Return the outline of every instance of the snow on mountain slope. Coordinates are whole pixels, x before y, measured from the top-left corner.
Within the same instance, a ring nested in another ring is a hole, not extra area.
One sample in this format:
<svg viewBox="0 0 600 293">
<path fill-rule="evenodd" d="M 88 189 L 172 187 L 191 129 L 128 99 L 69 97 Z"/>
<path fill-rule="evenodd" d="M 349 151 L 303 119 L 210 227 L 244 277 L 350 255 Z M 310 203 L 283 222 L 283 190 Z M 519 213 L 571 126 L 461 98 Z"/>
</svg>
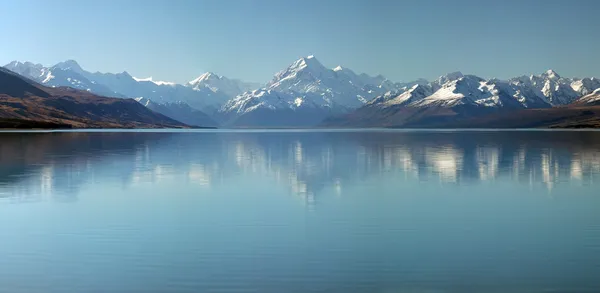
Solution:
<svg viewBox="0 0 600 293">
<path fill-rule="evenodd" d="M 363 73 L 358 75 L 348 68 L 344 68 L 340 66 L 333 69 L 334 73 L 334 77 L 338 80 L 339 85 L 345 85 L 350 84 L 362 90 L 367 92 L 367 96 L 371 96 L 375 93 L 380 93 L 390 91 L 399 88 L 399 84 L 396 84 L 391 81 L 380 75 L 373 77 Z"/>
<path fill-rule="evenodd" d="M 543 108 L 571 103 L 579 97 L 600 87 L 600 82 L 594 78 L 575 79 L 563 78 L 554 71 L 549 70 L 539 75 L 523 76 L 504 81 L 496 79 L 485 80 L 473 75 L 464 75 L 460 72 L 454 72 L 443 76 L 426 85 L 421 85 L 408 89 L 402 89 L 382 95 L 370 101 L 367 105 L 383 108 L 391 106 L 424 107 L 434 106 L 445 107 L 453 107 L 459 105 L 468 105 L 499 108 Z"/>
<path fill-rule="evenodd" d="M 195 79 L 187 83 L 186 86 L 190 87 L 195 90 L 202 90 L 203 88 L 207 88 L 214 92 L 221 92 L 227 96 L 234 97 L 247 91 L 260 87 L 260 84 L 242 82 L 242 81 L 235 79 L 230 79 L 220 75 L 210 72 L 206 72 Z"/>
<path fill-rule="evenodd" d="M 275 91 L 273 90 L 260 89 L 241 94 L 235 98 L 230 100 L 221 108 L 220 112 L 225 113 L 235 113 L 239 115 L 251 112 L 257 109 L 262 108 L 271 110 L 290 109 L 294 110 L 300 108 L 317 108 L 320 106 L 313 101 L 310 97 Z"/>
<path fill-rule="evenodd" d="M 437 91 L 439 89 L 444 85 L 450 82 L 455 81 L 459 79 L 464 77 L 464 75 L 459 71 L 455 72 L 452 72 L 445 75 L 440 76 L 439 78 L 431 82 L 430 85 L 431 86 L 433 91 Z"/>
<path fill-rule="evenodd" d="M 285 93 L 272 90 L 263 89 L 259 89 L 242 94 L 227 102 L 221 109 L 218 116 L 219 121 L 225 126 L 278 127 L 289 126 L 287 127 L 310 126 L 315 125 L 331 114 L 336 112 L 332 109 L 320 106 L 320 104 L 314 101 L 323 98 L 319 95 L 310 94 L 301 94 Z"/>
<path fill-rule="evenodd" d="M 297 118 L 288 118 L 288 123 L 314 122 L 315 117 L 320 117 L 326 113 L 343 113 L 364 105 L 367 101 L 380 94 L 396 89 L 398 85 L 380 76 L 372 77 L 365 74 L 358 75 L 349 69 L 338 66 L 332 69 L 326 68 L 313 56 L 309 56 L 298 59 L 285 69 L 275 74 L 274 78 L 262 89 L 244 92 L 222 106 L 219 111 L 230 124 L 240 125 L 242 121 L 251 122 L 254 126 L 258 123 L 276 124 L 276 119 L 281 119 L 282 112 Z M 251 119 L 242 117 L 259 110 L 261 117 L 255 117 L 259 114 L 252 114 Z M 310 119 L 300 119 L 299 115 L 310 115 L 314 117 Z M 237 123 L 231 122 L 238 119 Z M 199 79 L 206 79 L 206 76 Z"/>
<path fill-rule="evenodd" d="M 526 97 L 522 94 L 527 92 L 527 89 L 523 89 L 517 86 L 511 86 L 508 82 L 495 79 L 489 80 L 485 80 L 479 77 L 472 75 L 460 75 L 454 75 L 453 79 L 448 79 L 440 88 L 431 95 L 410 104 L 415 107 L 432 106 L 452 107 L 459 105 L 470 105 L 497 108 L 516 108 L 545 107 L 549 106 L 545 101 L 536 96 Z M 436 88 L 437 84 L 433 83 L 432 87 Z"/>
<path fill-rule="evenodd" d="M 394 84 L 381 76 L 375 77 L 371 77 L 365 74 L 357 75 L 351 70 L 339 66 L 333 69 L 329 69 L 324 66 L 313 56 L 308 56 L 297 60 L 284 70 L 277 73 L 272 80 L 267 84 L 266 89 L 283 92 L 304 93 L 316 94 L 323 97 L 321 106 L 326 107 L 342 106 L 351 109 L 361 106 L 369 100 L 377 96 L 395 88 Z"/>
<path fill-rule="evenodd" d="M 111 97 L 125 97 L 104 85 L 88 79 L 84 74 L 85 73 L 77 63 L 72 60 L 59 63 L 52 67 L 45 67 L 40 64 L 36 64 L 29 62 L 23 62 L 14 61 L 8 64 L 4 67 L 14 72 L 31 79 L 39 83 L 52 87 L 58 87 L 65 86 L 94 93 L 102 96 Z"/>
<path fill-rule="evenodd" d="M 4 66 L 4 68 L 8 69 L 23 76 L 36 81 L 41 80 L 42 76 L 45 76 L 48 69 L 41 64 L 36 64 L 29 62 L 24 62 L 14 61 Z"/>
<path fill-rule="evenodd" d="M 81 66 L 74 60 L 65 60 L 67 61 L 60 62 L 53 66 L 53 68 L 58 69 L 60 69 L 66 71 L 72 71 L 84 76 L 86 76 L 87 72 L 83 70 Z"/>
<path fill-rule="evenodd" d="M 368 102 L 368 105 L 379 105 L 383 107 L 397 106 L 410 104 L 423 99 L 431 95 L 432 93 L 431 86 L 417 84 L 408 89 L 404 91 L 399 91 L 393 92 L 391 91 Z"/>
<path fill-rule="evenodd" d="M 45 67 L 40 64 L 34 64 L 30 62 L 20 62 L 14 61 L 4 66 L 8 69 L 35 81 L 50 86 L 66 86 L 89 91 L 99 95 L 115 97 L 127 97 L 131 98 L 142 97 L 150 99 L 159 103 L 175 102 L 182 101 L 202 111 L 215 113 L 227 100 L 233 98 L 220 91 L 215 92 L 207 88 L 195 90 L 186 86 L 167 82 L 159 82 L 148 79 L 134 79 L 127 71 L 118 74 L 97 72 L 93 73 L 86 71 L 74 60 L 68 60 L 51 67 Z"/>
<path fill-rule="evenodd" d="M 583 95 L 591 92 L 600 86 L 600 84 L 597 79 L 578 79 L 564 78 L 551 69 L 539 75 L 523 76 L 515 78 L 509 80 L 509 82 L 515 85 L 528 88 L 531 92 L 535 92 L 540 97 L 545 98 L 546 102 L 552 105 L 563 105 L 570 104 Z"/>
<path fill-rule="evenodd" d="M 595 78 L 574 79 L 564 78 L 551 70 L 539 75 L 523 76 L 504 81 L 496 79 L 486 80 L 473 75 L 464 75 L 458 71 L 441 77 L 426 85 L 416 85 L 410 88 L 404 88 L 388 92 L 375 98 L 362 107 L 348 114 L 328 119 L 324 124 L 332 126 L 338 125 L 369 126 L 396 126 L 417 127 L 429 125 L 440 125 L 460 119 L 495 113 L 505 113 L 509 111 L 525 109 L 537 109 L 570 104 L 575 101 L 580 104 L 600 102 L 600 98 L 597 97 L 600 86 Z M 589 93 L 595 91 L 581 99 L 577 100 L 584 93 Z"/>
<path fill-rule="evenodd" d="M 576 104 L 585 105 L 600 105 L 600 88 L 598 88 L 591 93 L 584 96 L 579 99 L 575 102 Z"/>
<path fill-rule="evenodd" d="M 53 67 L 46 71 L 45 75 L 40 78 L 42 78 L 41 83 L 53 87 L 60 87 L 64 86 L 87 91 L 103 96 L 110 97 L 118 97 L 123 98 L 124 96 L 102 84 L 91 81 L 84 76 L 68 69 L 62 69 Z"/>
<path fill-rule="evenodd" d="M 600 80 L 596 78 L 592 77 L 593 78 L 588 78 L 578 79 L 574 80 L 571 84 L 571 88 L 581 95 L 586 95 L 590 94 L 600 87 Z"/>
<path fill-rule="evenodd" d="M 207 112 L 213 112 L 217 109 L 231 97 L 221 92 L 214 92 L 206 88 L 195 90 L 183 85 L 171 83 L 154 81 L 150 78 L 146 79 L 136 79 L 127 72 L 125 72 L 115 74 L 111 73 L 87 73 L 90 78 L 108 86 L 118 92 L 123 94 L 128 97 L 143 97 L 159 103 L 180 102 L 184 102 L 197 109 Z"/>
<path fill-rule="evenodd" d="M 347 113 L 366 106 L 374 118 L 378 110 L 402 108 L 460 108 L 462 115 L 475 114 L 504 109 L 541 108 L 569 104 L 583 100 L 583 96 L 593 95 L 600 86 L 598 78 L 564 78 L 551 69 L 539 75 L 522 76 L 506 80 L 491 79 L 487 80 L 458 72 L 446 74 L 431 82 L 422 80 L 406 83 L 394 83 L 380 75 L 372 77 L 366 74 L 358 74 L 351 70 L 340 66 L 331 69 L 324 66 L 312 55 L 297 60 L 274 76 L 264 87 L 231 79 L 208 72 L 184 85 L 154 80 L 150 78 L 136 78 L 125 72 L 115 74 L 85 71 L 75 60 L 68 60 L 49 67 L 34 63 L 13 61 L 4 67 L 40 83 L 50 86 L 66 86 L 88 91 L 101 95 L 117 97 L 143 97 L 159 104 L 183 103 L 219 119 L 223 118 L 231 125 L 243 126 L 244 121 L 257 125 L 263 123 L 276 126 L 281 118 L 289 123 L 311 123 L 321 115 Z M 301 115 L 312 116 L 307 118 Z"/>
<path fill-rule="evenodd" d="M 151 82 L 157 85 L 167 85 L 174 86 L 177 84 L 173 82 L 162 81 L 158 81 L 154 80 L 153 79 L 152 77 L 144 78 L 140 78 L 132 77 L 135 81 L 140 82 Z"/>
<path fill-rule="evenodd" d="M 509 106 L 518 108 L 525 107 L 530 107 L 529 101 L 522 99 L 521 92 L 510 86 L 509 83 L 497 80 L 491 80 L 487 81 L 474 75 L 465 75 L 458 72 L 447 75 L 441 77 L 427 85 L 418 84 L 409 89 L 392 92 L 386 94 L 378 97 L 369 102 L 368 105 L 375 105 L 383 108 L 393 106 L 422 107 L 436 106 L 443 107 L 451 107 L 459 105 L 466 105 L 492 107 L 504 107 Z M 541 106 L 542 102 L 536 100 L 535 106 Z"/>
<path fill-rule="evenodd" d="M 477 100 L 490 98 L 489 91 L 485 90 L 481 90 L 483 80 L 475 76 L 461 76 L 461 77 L 452 80 L 445 83 L 436 91 L 431 95 L 419 100 L 412 102 L 410 105 L 415 107 L 432 105 L 448 107 L 460 104 L 474 104 Z"/>
</svg>

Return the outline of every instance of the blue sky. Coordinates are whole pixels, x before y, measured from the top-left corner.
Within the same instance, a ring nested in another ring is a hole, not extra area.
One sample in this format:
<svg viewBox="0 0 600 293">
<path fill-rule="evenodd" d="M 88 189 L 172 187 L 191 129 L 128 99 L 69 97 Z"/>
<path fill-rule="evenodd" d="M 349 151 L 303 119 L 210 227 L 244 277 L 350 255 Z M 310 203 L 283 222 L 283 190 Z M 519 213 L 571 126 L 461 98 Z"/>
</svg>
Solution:
<svg viewBox="0 0 600 293">
<path fill-rule="evenodd" d="M 5 64 L 13 60 L 30 61 L 50 65 L 68 59 L 76 59 L 87 71 L 120 72 L 126 70 L 136 77 L 152 76 L 156 79 L 180 82 L 186 82 L 208 70 L 230 77 L 262 82 L 300 57 L 314 54 L 324 65 L 332 68 L 339 65 L 370 74 L 381 74 L 395 81 L 407 81 L 422 77 L 431 79 L 448 72 L 457 70 L 486 77 L 505 78 L 522 74 L 539 73 L 551 68 L 564 76 L 600 76 L 600 62 L 598 56 L 600 45 L 600 24 L 597 18 L 600 1 L 557 1 L 517 0 L 496 1 L 356 0 L 206 0 L 53 0 L 3 0 L 0 4 L 0 25 L 3 41 L 0 47 L 0 63 Z"/>
</svg>

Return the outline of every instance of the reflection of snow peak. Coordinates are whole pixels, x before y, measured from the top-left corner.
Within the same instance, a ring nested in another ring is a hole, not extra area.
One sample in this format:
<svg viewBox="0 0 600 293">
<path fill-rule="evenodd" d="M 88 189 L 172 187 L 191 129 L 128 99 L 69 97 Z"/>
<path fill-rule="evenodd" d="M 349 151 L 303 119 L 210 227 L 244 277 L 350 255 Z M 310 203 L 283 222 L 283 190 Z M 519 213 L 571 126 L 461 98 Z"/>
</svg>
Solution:
<svg viewBox="0 0 600 293">
<path fill-rule="evenodd" d="M 561 147 L 570 142 L 571 153 L 553 151 L 554 138 L 541 138 L 540 134 L 530 140 L 520 135 L 522 141 L 504 148 L 500 144 L 476 143 L 487 138 L 475 133 L 459 138 L 440 141 L 439 145 L 431 144 L 423 136 L 398 133 L 386 134 L 385 140 L 378 134 L 323 134 L 298 132 L 298 134 L 266 133 L 253 134 L 223 133 L 216 135 L 186 135 L 163 136 L 164 141 L 149 143 L 144 142 L 133 151 L 119 156 L 111 156 L 109 152 L 91 149 L 92 156 L 84 152 L 45 161 L 37 152 L 48 153 L 60 147 L 35 143 L 40 147 L 23 149 L 20 140 L 9 139 L 2 142 L 8 154 L 21 152 L 18 157 L 33 158 L 35 167 L 28 176 L 15 176 L 16 181 L 0 185 L 0 194 L 13 200 L 24 201 L 57 200 L 58 194 L 76 198 L 80 187 L 104 176 L 115 176 L 114 165 L 119 165 L 119 173 L 128 187 L 158 183 L 173 184 L 183 183 L 213 188 L 229 185 L 241 175 L 265 181 L 260 184 L 272 185 L 296 195 L 306 204 L 317 204 L 320 195 L 327 194 L 342 196 L 360 186 L 371 184 L 383 177 L 394 179 L 385 182 L 410 181 L 416 184 L 446 183 L 459 184 L 476 184 L 484 182 L 505 181 L 515 184 L 529 185 L 533 188 L 555 189 L 561 184 L 596 185 L 600 171 L 600 142 L 582 140 L 573 134 L 561 137 Z M 177 148 L 175 160 L 173 147 Z M 436 135 L 428 133 L 428 139 Z M 77 146 L 86 144 L 78 141 Z"/>
<path fill-rule="evenodd" d="M 425 160 L 432 168 L 436 173 L 440 174 L 440 179 L 444 182 L 457 182 L 459 170 L 462 170 L 463 158 L 462 152 L 451 145 L 447 145 L 439 148 L 433 148 L 427 147 L 425 150 Z"/>
<path fill-rule="evenodd" d="M 476 151 L 477 159 L 478 166 L 479 176 L 482 181 L 493 179 L 496 177 L 498 171 L 499 165 L 499 151 L 498 147 L 477 147 Z"/>
</svg>

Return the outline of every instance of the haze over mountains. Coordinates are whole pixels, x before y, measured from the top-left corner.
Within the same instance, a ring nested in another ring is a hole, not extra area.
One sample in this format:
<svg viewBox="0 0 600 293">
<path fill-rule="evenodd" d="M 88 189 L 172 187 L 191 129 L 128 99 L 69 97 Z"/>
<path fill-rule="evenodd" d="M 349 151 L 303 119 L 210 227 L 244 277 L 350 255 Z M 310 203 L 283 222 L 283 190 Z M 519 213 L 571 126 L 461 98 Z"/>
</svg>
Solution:
<svg viewBox="0 0 600 293">
<path fill-rule="evenodd" d="M 190 125 L 236 127 L 308 127 L 317 126 L 370 127 L 442 127 L 446 125 L 456 125 L 491 115 L 502 115 L 519 111 L 530 113 L 532 109 L 543 109 L 557 113 L 566 108 L 592 107 L 600 103 L 600 80 L 592 77 L 580 78 L 562 77 L 552 70 L 536 75 L 515 77 L 507 80 L 486 79 L 457 72 L 444 75 L 433 81 L 420 80 L 404 83 L 393 82 L 380 75 L 358 74 L 345 67 L 327 68 L 312 55 L 297 60 L 279 72 L 269 81 L 262 85 L 232 79 L 209 72 L 201 75 L 185 84 L 178 84 L 145 78 L 136 78 L 127 73 L 92 73 L 81 68 L 77 62 L 70 60 L 48 67 L 28 62 L 11 62 L 4 67 L 44 85 L 52 87 L 66 86 L 104 96 L 123 98 L 134 98 L 149 109 Z M 587 111 L 588 119 L 597 119 L 595 111 Z M 533 122 L 531 126 L 552 126 Z"/>
</svg>

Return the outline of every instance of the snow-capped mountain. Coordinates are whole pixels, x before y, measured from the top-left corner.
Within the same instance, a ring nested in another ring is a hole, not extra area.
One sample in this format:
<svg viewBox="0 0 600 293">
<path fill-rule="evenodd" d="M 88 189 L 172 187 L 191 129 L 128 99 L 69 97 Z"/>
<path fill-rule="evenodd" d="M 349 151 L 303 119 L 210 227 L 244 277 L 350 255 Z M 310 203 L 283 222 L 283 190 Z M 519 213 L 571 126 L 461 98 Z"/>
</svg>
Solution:
<svg viewBox="0 0 600 293">
<path fill-rule="evenodd" d="M 432 88 L 427 85 L 416 84 L 409 89 L 402 91 L 390 91 L 380 96 L 375 98 L 367 103 L 367 105 L 380 105 L 386 107 L 394 105 L 401 105 L 410 104 L 415 102 L 420 101 L 432 94 Z"/>
<path fill-rule="evenodd" d="M 466 105 L 492 107 L 514 107 L 518 108 L 541 107 L 547 106 L 544 100 L 534 94 L 527 99 L 522 94 L 527 91 L 519 86 L 513 85 L 506 81 L 501 81 L 496 79 L 486 80 L 473 75 L 464 75 L 458 71 L 447 75 L 442 76 L 429 84 L 418 84 L 408 89 L 404 89 L 394 92 L 389 92 L 370 101 L 367 106 L 387 107 L 394 106 L 421 107 L 437 106 L 442 107 L 452 107 L 460 105 Z"/>
<path fill-rule="evenodd" d="M 242 94 L 227 102 L 220 110 L 217 117 L 225 126 L 256 127 L 293 127 L 310 126 L 315 125 L 327 117 L 334 114 L 340 114 L 334 109 L 324 107 L 320 104 L 321 96 L 309 93 L 289 93 L 266 89 L 259 89 Z"/>
<path fill-rule="evenodd" d="M 600 87 L 600 80 L 596 78 L 592 77 L 593 78 L 588 78 L 578 79 L 574 80 L 571 84 L 571 87 L 578 93 L 582 95 L 586 95 L 590 94 Z"/>
<path fill-rule="evenodd" d="M 57 87 L 64 86 L 87 91 L 100 95 L 108 97 L 116 97 L 123 98 L 123 95 L 102 84 L 89 79 L 84 75 L 85 73 L 77 63 L 71 59 L 57 64 L 51 67 L 45 67 L 40 64 L 36 64 L 29 62 L 23 62 L 14 61 L 8 64 L 4 67 L 10 70 L 44 85 L 52 87 Z"/>
<path fill-rule="evenodd" d="M 67 86 L 89 91 L 102 95 L 133 98 L 144 97 L 158 103 L 169 102 L 185 102 L 199 109 L 208 108 L 215 112 L 228 100 L 248 89 L 255 84 L 229 79 L 209 73 L 203 75 L 204 79 L 198 80 L 194 87 L 170 82 L 155 81 L 151 78 L 135 78 L 125 71 L 121 73 L 103 73 L 97 72 L 93 73 L 85 70 L 74 60 L 68 60 L 47 68 L 40 64 L 14 61 L 3 67 L 40 83 L 52 86 Z"/>
<path fill-rule="evenodd" d="M 195 90 L 183 85 L 170 82 L 159 81 L 155 81 L 150 78 L 141 79 L 131 76 L 128 72 L 124 72 L 115 74 L 111 73 L 86 73 L 89 78 L 107 86 L 124 95 L 131 98 L 142 97 L 151 100 L 156 103 L 163 103 L 184 102 L 199 110 L 210 112 L 215 112 L 224 103 L 234 96 L 229 96 L 219 91 L 215 92 L 206 88 Z"/>
<path fill-rule="evenodd" d="M 229 124 L 241 126 L 243 121 L 251 120 L 253 125 L 257 124 L 258 119 L 266 125 L 274 125 L 281 115 L 277 112 L 285 112 L 289 121 L 293 121 L 296 126 L 309 126 L 314 125 L 305 123 L 312 123 L 329 115 L 347 112 L 360 107 L 373 98 L 386 92 L 415 84 L 416 83 L 401 84 L 392 82 L 382 76 L 373 77 L 366 74 L 356 74 L 352 70 L 338 66 L 332 69 L 327 68 L 313 56 L 309 56 L 298 59 L 285 69 L 275 74 L 274 78 L 262 89 L 246 92 L 239 95 L 227 103 L 219 110 L 220 114 L 226 117 Z M 248 119 L 240 117 L 249 115 L 256 118 Z M 303 115 L 311 115 L 310 119 L 299 117 Z M 254 114 L 255 111 L 260 111 L 260 115 Z"/>
<path fill-rule="evenodd" d="M 593 91 L 593 92 L 586 95 L 577 100 L 576 103 L 582 105 L 600 105 L 600 86 L 599 88 Z"/>
<path fill-rule="evenodd" d="M 223 125 L 232 126 L 312 126 L 331 115 L 337 116 L 327 121 L 341 121 L 346 125 L 410 125 L 427 121 L 440 121 L 512 110 L 545 108 L 573 104 L 596 104 L 600 82 L 597 78 L 566 78 L 551 70 L 538 75 L 522 76 L 504 80 L 482 78 L 453 71 L 430 82 L 422 79 L 406 83 L 395 83 L 380 75 L 376 76 L 356 73 L 350 69 L 340 66 L 333 68 L 326 67 L 313 56 L 299 58 L 285 69 L 275 74 L 272 80 L 262 86 L 224 77 L 211 72 L 205 73 L 184 85 L 147 78 L 135 78 L 125 71 L 121 73 L 94 73 L 84 70 L 75 60 L 68 60 L 49 67 L 34 63 L 13 61 L 4 67 L 37 82 L 52 87 L 67 86 L 105 96 L 134 98 L 184 122 L 193 120 L 194 111 L 200 110 Z"/>
<path fill-rule="evenodd" d="M 427 85 L 420 85 L 405 91 L 401 90 L 395 93 L 390 93 L 376 98 L 369 102 L 368 105 L 378 105 L 382 107 L 394 105 L 404 105 L 413 107 L 434 106 L 450 107 L 461 104 L 469 104 L 493 107 L 536 108 L 570 104 L 580 97 L 600 87 L 600 83 L 596 78 L 573 79 L 560 77 L 556 72 L 550 70 L 540 75 L 524 76 L 505 81 L 497 79 L 488 80 L 472 75 L 464 75 L 458 71 L 441 77 Z"/>
<path fill-rule="evenodd" d="M 214 92 L 220 92 L 230 97 L 234 97 L 247 91 L 258 88 L 261 86 L 260 84 L 244 82 L 236 79 L 230 79 L 226 77 L 210 72 L 206 72 L 195 79 L 187 83 L 186 86 L 190 87 L 195 90 L 201 91 L 205 88 L 209 89 Z"/>
<path fill-rule="evenodd" d="M 549 70 L 539 75 L 532 75 L 528 77 L 524 76 L 508 80 L 514 85 L 528 88 L 534 91 L 539 95 L 541 92 L 541 97 L 545 98 L 547 103 L 554 105 L 565 105 L 571 103 L 583 94 L 575 90 L 572 85 L 576 80 L 568 78 L 563 78 L 554 71 L 553 70 Z M 581 86 L 578 90 L 584 91 L 585 87 Z"/>
<path fill-rule="evenodd" d="M 72 71 L 84 76 L 88 73 L 84 70 L 82 68 L 75 60 L 70 59 L 62 62 L 60 62 L 53 66 L 54 69 L 60 69 L 66 71 Z"/>
<path fill-rule="evenodd" d="M 74 60 L 68 60 L 47 68 L 40 64 L 14 61 L 6 65 L 5 68 L 45 85 L 54 87 L 65 86 L 92 92 L 99 95 L 124 98 L 135 98 L 142 97 L 151 100 L 155 103 L 185 103 L 196 109 L 212 114 L 216 112 L 221 106 L 236 95 L 228 95 L 218 89 L 218 85 L 193 89 L 187 86 L 168 82 L 155 81 L 150 78 L 144 79 L 135 78 L 125 71 L 121 73 L 111 73 L 89 72 L 85 70 Z"/>
<path fill-rule="evenodd" d="M 48 69 L 41 64 L 35 64 L 31 62 L 26 62 L 14 61 L 4 66 L 5 68 L 35 81 L 42 80 L 42 76 L 45 76 Z"/>
<path fill-rule="evenodd" d="M 266 86 L 267 89 L 281 92 L 298 93 L 308 93 L 321 96 L 320 104 L 324 107 L 331 107 L 340 106 L 352 109 L 361 106 L 369 100 L 378 95 L 386 92 L 395 88 L 395 84 L 381 76 L 372 77 L 365 74 L 357 75 L 352 70 L 338 66 L 332 69 L 327 68 L 320 63 L 315 57 L 311 55 L 297 60 L 284 70 L 278 72 L 270 82 Z"/>
<path fill-rule="evenodd" d="M 587 93 L 591 93 L 600 87 L 600 82 L 595 78 L 574 79 L 562 77 L 551 69 L 539 75 L 523 76 L 507 80 L 491 79 L 487 80 L 473 75 L 464 75 L 458 71 L 442 76 L 428 84 L 421 84 L 388 92 L 371 100 L 364 106 L 345 116 L 329 119 L 325 124 L 334 125 L 421 125 L 433 122 L 437 123 L 468 117 L 498 112 L 522 109 L 543 108 L 571 104 Z M 594 95 L 590 94 L 589 100 L 594 100 Z"/>
</svg>

